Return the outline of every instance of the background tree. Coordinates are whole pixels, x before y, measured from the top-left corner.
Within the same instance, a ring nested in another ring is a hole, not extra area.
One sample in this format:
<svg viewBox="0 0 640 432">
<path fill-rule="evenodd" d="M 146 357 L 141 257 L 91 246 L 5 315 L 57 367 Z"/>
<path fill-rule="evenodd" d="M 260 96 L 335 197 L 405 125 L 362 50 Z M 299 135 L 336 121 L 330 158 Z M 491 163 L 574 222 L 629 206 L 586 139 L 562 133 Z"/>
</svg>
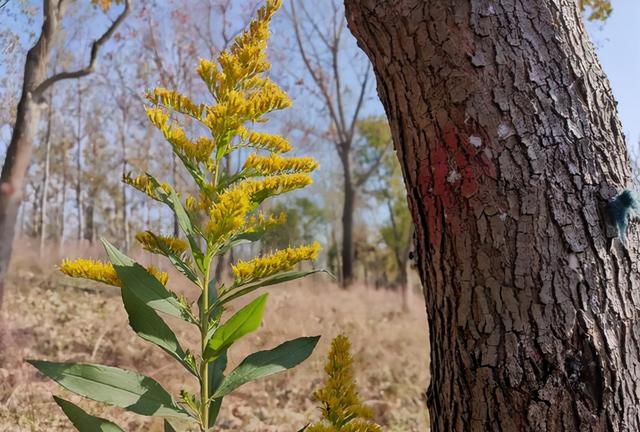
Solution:
<svg viewBox="0 0 640 432">
<path fill-rule="evenodd" d="M 358 53 L 351 52 L 348 47 L 344 32 L 346 23 L 341 8 L 336 0 L 331 0 L 328 5 L 323 3 L 321 12 L 318 6 L 310 10 L 308 2 L 290 2 L 290 18 L 294 31 L 295 40 L 306 74 L 300 82 L 315 100 L 316 105 L 329 121 L 324 130 L 323 137 L 333 145 L 342 167 L 343 190 L 344 194 L 341 220 L 342 230 L 341 253 L 341 281 L 344 287 L 351 285 L 354 275 L 354 220 L 358 191 L 366 182 L 379 165 L 382 156 L 368 160 L 369 164 L 361 167 L 353 161 L 357 124 L 363 113 L 363 107 L 370 91 L 370 64 L 358 60 Z M 310 84 L 305 84 L 306 78 L 310 78 Z M 349 69 L 344 66 L 350 64 Z"/>
<path fill-rule="evenodd" d="M 22 196 L 24 177 L 31 159 L 33 140 L 37 131 L 42 110 L 45 92 L 55 83 L 67 79 L 76 79 L 90 74 L 95 67 L 99 50 L 111 37 L 128 12 L 129 8 L 128 0 L 124 0 L 124 8 L 104 33 L 93 42 L 89 63 L 81 69 L 61 72 L 47 77 L 47 67 L 55 41 L 61 29 L 61 22 L 70 3 L 66 0 L 43 0 L 43 22 L 41 32 L 33 47 L 28 51 L 25 63 L 22 90 L 18 103 L 11 139 L 7 149 L 0 178 L 0 251 L 0 306 L 4 291 L 4 282 L 11 256 L 12 246 L 17 218 Z M 111 2 L 102 0 L 98 3 L 106 10 Z"/>
<path fill-rule="evenodd" d="M 429 322 L 432 383 L 427 395 L 432 431 L 626 431 L 639 429 L 637 378 L 634 365 L 640 357 L 636 317 L 639 304 L 637 268 L 638 233 L 632 232 L 624 246 L 607 227 L 606 203 L 629 183 L 631 172 L 611 90 L 587 37 L 576 2 L 555 0 L 532 2 L 486 1 L 345 0 L 350 28 L 372 62 L 407 186 L 411 211 L 416 225 L 418 267 L 423 282 Z"/>
</svg>

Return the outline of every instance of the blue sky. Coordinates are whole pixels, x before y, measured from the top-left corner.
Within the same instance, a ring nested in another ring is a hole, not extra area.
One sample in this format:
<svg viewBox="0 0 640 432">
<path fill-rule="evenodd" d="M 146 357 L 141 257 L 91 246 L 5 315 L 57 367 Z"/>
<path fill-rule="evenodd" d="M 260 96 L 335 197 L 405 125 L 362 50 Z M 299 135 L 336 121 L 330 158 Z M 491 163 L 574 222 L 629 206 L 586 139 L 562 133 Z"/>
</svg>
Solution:
<svg viewBox="0 0 640 432">
<path fill-rule="evenodd" d="M 619 103 L 618 107 L 620 116 L 629 146 L 637 146 L 640 139 L 640 0 L 613 0 L 614 12 L 606 23 L 589 23 L 588 28 L 593 40 L 596 45 L 599 57 L 604 69 L 608 76 L 616 99 Z"/>
</svg>

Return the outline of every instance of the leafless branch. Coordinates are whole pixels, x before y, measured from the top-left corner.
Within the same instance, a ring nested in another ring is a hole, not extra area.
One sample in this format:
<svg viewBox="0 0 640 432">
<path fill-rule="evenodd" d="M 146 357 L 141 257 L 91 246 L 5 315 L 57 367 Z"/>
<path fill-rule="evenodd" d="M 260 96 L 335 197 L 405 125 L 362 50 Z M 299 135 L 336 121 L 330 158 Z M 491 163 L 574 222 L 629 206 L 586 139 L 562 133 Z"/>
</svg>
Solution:
<svg viewBox="0 0 640 432">
<path fill-rule="evenodd" d="M 55 83 L 62 80 L 80 78 L 88 75 L 94 71 L 97 58 L 100 49 L 110 38 L 129 12 L 130 8 L 130 0 L 124 0 L 124 9 L 103 35 L 92 43 L 91 54 L 89 64 L 84 68 L 70 72 L 62 72 L 54 75 L 45 80 L 37 87 L 33 93 L 36 98 L 40 98 L 46 90 Z"/>
</svg>

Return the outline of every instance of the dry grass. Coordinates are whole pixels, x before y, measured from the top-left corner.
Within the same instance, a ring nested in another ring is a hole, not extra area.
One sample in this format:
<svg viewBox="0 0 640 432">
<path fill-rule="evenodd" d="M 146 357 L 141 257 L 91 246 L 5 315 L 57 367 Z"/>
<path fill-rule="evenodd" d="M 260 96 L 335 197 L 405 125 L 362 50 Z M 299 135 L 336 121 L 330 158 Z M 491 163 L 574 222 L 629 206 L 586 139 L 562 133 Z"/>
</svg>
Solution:
<svg viewBox="0 0 640 432">
<path fill-rule="evenodd" d="M 297 431 L 308 422 L 316 420 L 319 413 L 310 397 L 323 378 L 322 366 L 332 337 L 341 332 L 350 336 L 356 361 L 358 384 L 363 398 L 375 411 L 376 419 L 386 431 L 427 431 L 427 417 L 423 394 L 427 384 L 427 334 L 422 302 L 415 295 L 413 312 L 401 314 L 398 294 L 357 287 L 349 291 L 340 290 L 323 277 L 302 283 L 293 283 L 271 289 L 264 326 L 231 351 L 231 362 L 236 363 L 251 351 L 272 347 L 287 339 L 303 335 L 322 334 L 323 338 L 311 359 L 291 371 L 244 387 L 225 399 L 220 417 L 219 431 Z M 181 369 L 159 350 L 142 341 L 129 329 L 117 290 L 96 286 L 84 290 L 85 284 L 74 286 L 53 272 L 52 257 L 43 261 L 21 255 L 9 284 L 5 308 L 6 324 L 4 346 L 0 346 L 0 431 L 64 431 L 73 430 L 51 398 L 52 393 L 60 394 L 76 402 L 80 400 L 38 375 L 22 360 L 30 358 L 95 362 L 131 368 L 151 376 L 175 392 L 182 386 L 196 384 L 186 381 Z M 128 431 L 161 431 L 160 423 L 97 404 L 84 401 L 80 404 L 93 413 L 113 419 Z M 177 333 L 193 344 L 197 340 L 186 337 L 186 328 L 175 326 Z"/>
</svg>

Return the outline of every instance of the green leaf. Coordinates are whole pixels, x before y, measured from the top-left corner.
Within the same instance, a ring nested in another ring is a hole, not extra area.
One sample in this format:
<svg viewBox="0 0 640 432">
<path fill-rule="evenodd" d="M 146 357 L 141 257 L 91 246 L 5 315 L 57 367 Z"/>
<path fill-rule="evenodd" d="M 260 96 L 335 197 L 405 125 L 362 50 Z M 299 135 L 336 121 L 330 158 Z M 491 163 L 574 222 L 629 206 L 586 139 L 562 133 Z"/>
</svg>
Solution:
<svg viewBox="0 0 640 432">
<path fill-rule="evenodd" d="M 79 432 L 125 432 L 121 428 L 114 423 L 103 418 L 92 416 L 76 405 L 71 402 L 56 396 L 53 396 L 54 400 L 60 407 L 71 422 Z"/>
<path fill-rule="evenodd" d="M 284 343 L 271 350 L 257 352 L 248 356 L 225 378 L 220 386 L 213 395 L 214 398 L 225 396 L 237 388 L 246 383 L 295 367 L 311 355 L 320 337 L 319 335 L 314 337 L 302 337 Z"/>
<path fill-rule="evenodd" d="M 199 266 L 202 266 L 204 255 L 201 250 L 198 241 L 199 236 L 188 214 L 184 208 L 176 192 L 172 189 L 169 199 L 169 205 L 171 206 L 175 213 L 178 223 L 185 234 L 189 242 L 195 259 Z"/>
<path fill-rule="evenodd" d="M 177 360 L 191 373 L 197 377 L 196 371 L 185 361 L 186 354 L 172 330 L 156 312 L 140 300 L 136 295 L 136 287 L 132 288 L 130 284 L 124 283 L 121 292 L 124 306 L 129 318 L 129 323 L 132 329 L 143 339 L 156 345 Z"/>
<path fill-rule="evenodd" d="M 68 390 L 72 392 L 93 400 L 120 407 L 141 415 L 186 418 L 190 418 L 186 412 L 175 404 L 170 394 L 157 382 L 151 378 L 126 370 L 102 365 L 69 363 L 61 363 L 33 360 L 26 360 L 42 373 L 55 381 Z"/>
<path fill-rule="evenodd" d="M 165 419 L 164 422 L 164 432 L 177 432 L 169 422 Z"/>
<path fill-rule="evenodd" d="M 181 257 L 174 253 L 170 248 L 166 247 L 165 243 L 158 239 L 156 235 L 152 231 L 147 231 L 147 233 L 154 237 L 159 248 L 163 254 L 163 255 L 167 257 L 177 270 L 187 277 L 188 279 L 197 284 L 199 279 L 193 270 Z"/>
<path fill-rule="evenodd" d="M 246 244 L 258 241 L 264 237 L 266 230 L 259 230 L 257 231 L 241 233 L 235 236 L 225 244 L 221 247 L 217 254 L 221 254 L 225 253 L 232 248 L 239 245 Z"/>
<path fill-rule="evenodd" d="M 227 352 L 225 350 L 215 361 L 208 363 L 209 387 L 208 394 L 213 395 L 224 379 L 224 372 L 227 366 Z M 213 427 L 218 416 L 222 404 L 223 396 L 212 400 L 209 407 L 209 428 Z"/>
<path fill-rule="evenodd" d="M 232 286 L 232 287 L 222 294 L 219 300 L 219 305 L 223 305 L 235 299 L 250 293 L 262 287 L 283 283 L 305 277 L 309 275 L 321 272 L 327 272 L 324 270 L 314 270 L 310 271 L 291 271 L 277 274 L 259 281 L 243 285 Z"/>
<path fill-rule="evenodd" d="M 124 286 L 127 286 L 130 290 L 142 303 L 155 310 L 184 320 L 189 322 L 189 318 L 179 301 L 174 297 L 170 291 L 144 268 L 127 256 L 123 254 L 115 247 L 105 239 L 102 240 L 106 251 L 116 271 Z"/>
<path fill-rule="evenodd" d="M 268 294 L 263 294 L 241 309 L 237 312 L 226 322 L 222 325 L 218 327 L 209 341 L 204 352 L 204 359 L 207 361 L 217 356 L 224 351 L 236 341 L 245 335 L 256 330 L 261 325 Z"/>
</svg>

